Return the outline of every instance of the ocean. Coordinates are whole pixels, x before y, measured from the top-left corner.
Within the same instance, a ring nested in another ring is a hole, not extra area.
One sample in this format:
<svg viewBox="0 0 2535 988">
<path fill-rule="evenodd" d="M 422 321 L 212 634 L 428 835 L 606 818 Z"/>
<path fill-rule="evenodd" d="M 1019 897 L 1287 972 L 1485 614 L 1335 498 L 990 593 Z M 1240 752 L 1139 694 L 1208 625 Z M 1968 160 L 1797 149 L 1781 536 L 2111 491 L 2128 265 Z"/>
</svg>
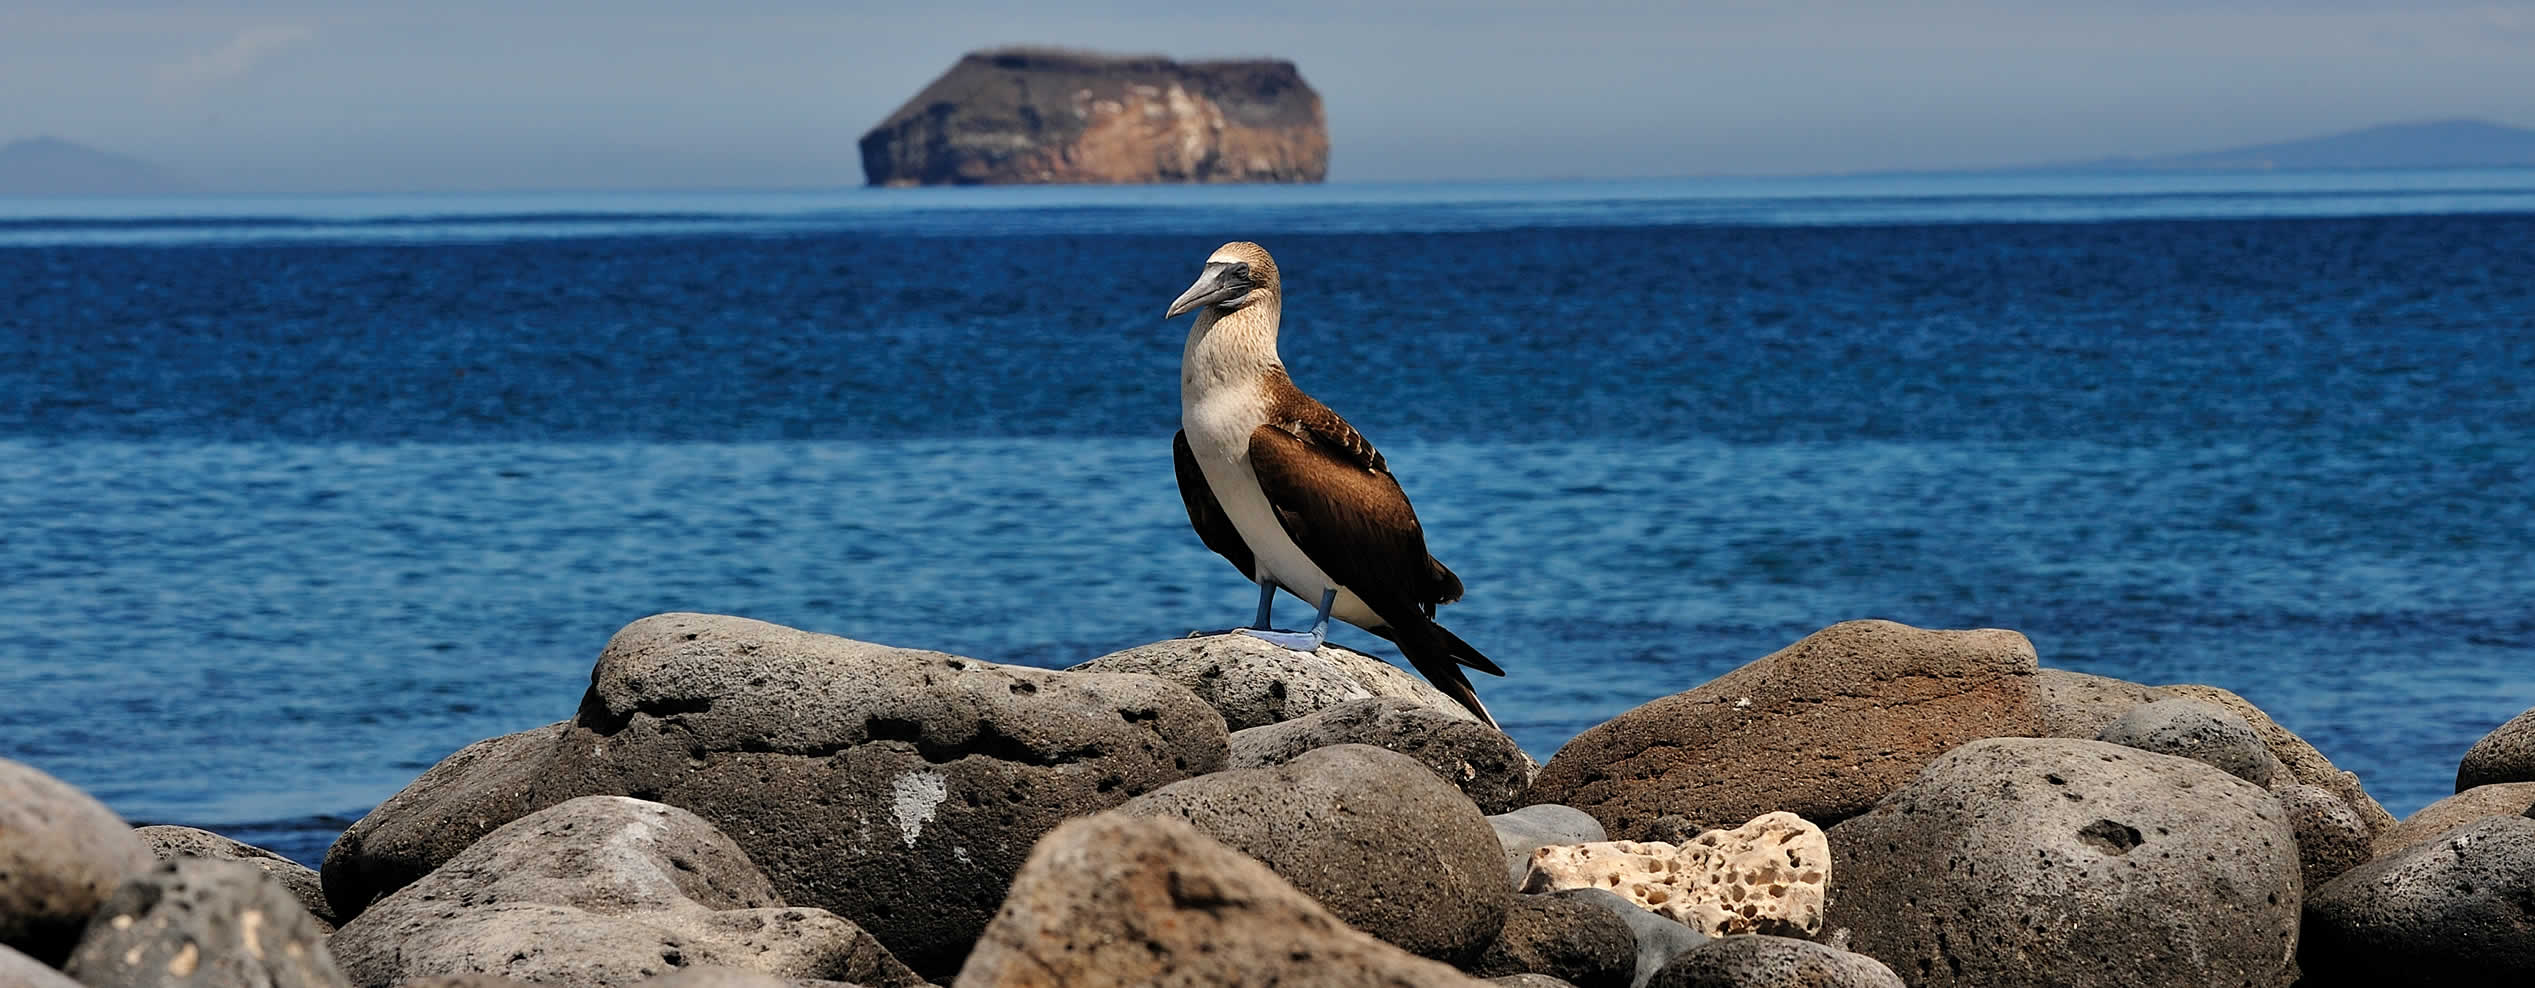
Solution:
<svg viewBox="0 0 2535 988">
<path fill-rule="evenodd" d="M 2448 793 L 2463 750 L 2535 696 L 2535 171 L 1887 178 L 1222 188 L 1077 188 L 0 202 L 0 752 L 76 783 L 134 821 L 204 826 L 315 863 L 341 827 L 464 743 L 569 717 L 606 637 L 632 619 L 671 609 L 731 613 L 855 638 L 1049 667 L 1249 617 L 1252 591 L 1188 531 L 1169 465 L 1183 321 L 1159 317 L 1218 243 L 1257 239 L 1278 257 L 1288 291 L 1282 350 L 1295 378 L 1379 443 L 1468 594 L 1441 617 L 1510 672 L 1476 685 L 1516 739 L 1544 760 L 1577 731 L 1850 618 L 2023 631 L 2047 665 L 2152 683 L 2205 681 L 2241 692 L 2362 779 L 2399 816 Z M 1337 641 L 1393 657 L 1387 643 L 1342 627 Z"/>
</svg>

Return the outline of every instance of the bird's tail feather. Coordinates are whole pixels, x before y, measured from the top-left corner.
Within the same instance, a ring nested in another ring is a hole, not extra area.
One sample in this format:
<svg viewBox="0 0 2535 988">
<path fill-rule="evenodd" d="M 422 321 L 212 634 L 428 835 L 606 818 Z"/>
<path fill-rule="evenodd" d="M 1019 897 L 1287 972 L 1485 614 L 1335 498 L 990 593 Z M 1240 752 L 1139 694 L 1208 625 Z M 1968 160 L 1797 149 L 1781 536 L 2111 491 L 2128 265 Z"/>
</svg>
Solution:
<svg viewBox="0 0 2535 988">
<path fill-rule="evenodd" d="M 1400 629 L 1396 639 L 1404 657 L 1434 686 L 1469 710 L 1481 723 L 1502 730 L 1481 702 L 1461 668 L 1464 663 L 1497 675 L 1504 675 L 1494 665 L 1451 632 L 1426 621 L 1420 629 Z"/>
</svg>

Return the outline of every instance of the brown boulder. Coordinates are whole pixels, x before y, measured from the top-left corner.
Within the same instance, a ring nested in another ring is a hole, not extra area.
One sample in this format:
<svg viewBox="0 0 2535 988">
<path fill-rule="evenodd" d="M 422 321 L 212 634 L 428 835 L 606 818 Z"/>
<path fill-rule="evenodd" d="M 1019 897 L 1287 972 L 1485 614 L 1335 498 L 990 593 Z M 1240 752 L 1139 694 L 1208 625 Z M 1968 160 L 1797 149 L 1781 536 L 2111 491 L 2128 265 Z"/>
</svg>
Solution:
<svg viewBox="0 0 2535 988">
<path fill-rule="evenodd" d="M 957 988 L 1016 986 L 1082 988 L 1311 985 L 1333 988 L 1473 988 L 1484 983 L 1350 928 L 1264 865 L 1217 842 L 1175 817 L 1132 817 L 1112 812 L 1066 822 L 1041 840 L 1012 884 L 1012 891 L 954 982 Z"/>
<path fill-rule="evenodd" d="M 1834 625 L 1692 690 L 1651 701 L 1584 732 L 1561 749 L 1541 771 L 1524 803 L 1561 803 L 1594 814 L 1617 839 L 1651 839 L 1660 818 L 1677 813 L 1703 828 L 1733 826 L 1780 809 L 1826 825 L 1862 812 L 1942 753 L 1973 739 L 2037 734 L 2043 726 L 2033 684 L 2037 660 L 2025 636 L 2008 630 L 1932 631 L 1871 619 Z"/>
<path fill-rule="evenodd" d="M 60 964 L 78 941 L 94 912 L 125 880 L 148 869 L 155 860 L 143 842 L 121 818 L 88 794 L 31 766 L 0 757 L 0 947 L 13 948 L 48 964 Z"/>
<path fill-rule="evenodd" d="M 2316 786 L 2294 785 L 2272 790 L 2272 794 L 2286 814 L 2296 840 L 2301 864 L 2302 887 L 2311 890 L 2373 857 L 2372 840 L 2364 821 L 2348 805 L 2328 791 Z"/>
<path fill-rule="evenodd" d="M 1291 62 L 1274 60 L 1178 62 L 1159 56 L 1117 56 L 1053 50 L 1016 48 L 970 53 L 859 140 L 866 181 L 871 186 L 1082 183 L 1320 182 L 1326 175 L 1329 144 L 1321 101 Z"/>
<path fill-rule="evenodd" d="M 1489 823 L 1466 797 L 1409 756 L 1367 745 L 1347 744 L 1314 749 L 1283 765 L 1220 772 L 1163 786 L 1116 809 L 1122 815 L 1181 818 L 1198 831 L 1263 863 L 1351 926 L 1422 956 L 1458 963 L 1475 956 L 1499 931 L 1512 896 L 1502 873 L 1502 847 Z"/>
<path fill-rule="evenodd" d="M 2458 792 L 2484 785 L 2509 782 L 2535 782 L 2535 709 L 2529 709 L 2491 731 L 2470 748 L 2460 763 L 2456 783 Z"/>
<path fill-rule="evenodd" d="M 1227 768 L 1251 768 L 1285 763 L 1311 750 L 1343 743 L 1369 744 L 1413 757 L 1469 797 L 1485 814 L 1505 813 L 1520 806 L 1514 801 L 1526 790 L 1537 767 L 1506 733 L 1470 718 L 1465 710 L 1453 714 L 1422 704 L 1387 696 L 1343 703 L 1299 719 L 1234 731 L 1229 738 Z"/>
<path fill-rule="evenodd" d="M 2511 816 L 2524 814 L 2535 805 L 2535 782 L 2488 784 L 2463 791 L 2432 803 L 2378 834 L 2374 843 L 2374 856 L 2381 857 L 2428 840 L 2452 828 L 2490 816 Z"/>
</svg>

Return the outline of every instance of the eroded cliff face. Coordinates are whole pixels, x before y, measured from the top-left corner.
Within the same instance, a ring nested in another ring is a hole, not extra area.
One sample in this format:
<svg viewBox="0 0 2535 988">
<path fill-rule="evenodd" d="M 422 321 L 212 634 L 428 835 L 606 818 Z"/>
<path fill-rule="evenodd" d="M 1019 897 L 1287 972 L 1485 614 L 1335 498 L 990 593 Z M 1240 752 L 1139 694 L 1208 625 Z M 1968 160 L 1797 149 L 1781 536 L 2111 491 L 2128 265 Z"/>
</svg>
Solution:
<svg viewBox="0 0 2535 988">
<path fill-rule="evenodd" d="M 1320 182 L 1326 175 L 1329 144 L 1321 101 L 1290 61 L 1177 62 L 1156 56 L 1117 56 L 1019 49 L 971 53 L 859 141 L 866 179 L 873 186 L 984 184 Z"/>
</svg>

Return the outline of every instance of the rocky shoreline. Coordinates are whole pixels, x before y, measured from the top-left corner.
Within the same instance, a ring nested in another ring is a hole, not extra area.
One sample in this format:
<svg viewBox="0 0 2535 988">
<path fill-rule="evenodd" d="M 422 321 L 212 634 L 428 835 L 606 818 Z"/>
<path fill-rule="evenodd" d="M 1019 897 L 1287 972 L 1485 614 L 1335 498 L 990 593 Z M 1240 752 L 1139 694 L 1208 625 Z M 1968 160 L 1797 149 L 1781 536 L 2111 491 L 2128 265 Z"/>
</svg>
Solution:
<svg viewBox="0 0 2535 988">
<path fill-rule="evenodd" d="M 2304 740 L 2231 692 L 2202 685 L 2148 686 L 2042 667 L 2023 635 L 1848 621 L 1584 732 L 1543 766 L 1410 674 L 1338 646 L 1297 654 L 1240 636 L 1166 640 L 1055 672 L 836 638 L 734 617 L 668 613 L 633 622 L 606 643 L 579 708 L 563 721 L 461 748 L 343 832 L 318 872 L 199 829 L 127 826 L 92 798 L 27 766 L 0 759 L 0 986 L 810 986 L 1251 984 L 1681 986 L 2526 984 L 2535 979 L 2535 710 L 2502 725 L 2464 758 L 2455 795 L 2399 822 Z"/>
</svg>

